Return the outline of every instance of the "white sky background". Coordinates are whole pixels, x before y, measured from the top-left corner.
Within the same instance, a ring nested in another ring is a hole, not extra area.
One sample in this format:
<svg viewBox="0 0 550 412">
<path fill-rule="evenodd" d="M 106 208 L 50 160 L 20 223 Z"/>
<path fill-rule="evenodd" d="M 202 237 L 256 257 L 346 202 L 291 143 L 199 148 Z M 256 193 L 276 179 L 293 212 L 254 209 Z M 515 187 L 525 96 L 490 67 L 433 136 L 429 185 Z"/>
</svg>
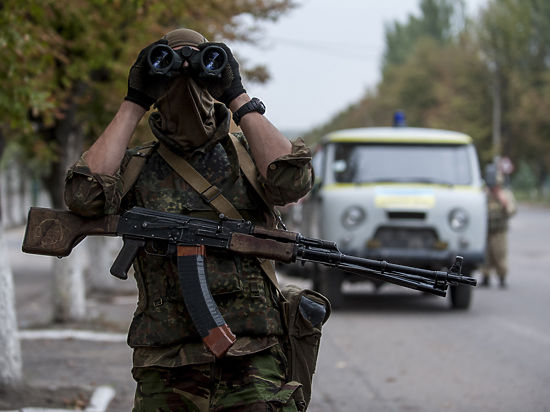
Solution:
<svg viewBox="0 0 550 412">
<path fill-rule="evenodd" d="M 275 23 L 264 23 L 264 37 L 260 47 L 236 44 L 232 47 L 238 56 L 249 64 L 265 64 L 270 71 L 271 79 L 267 85 L 245 84 L 248 94 L 260 98 L 267 105 L 266 116 L 282 131 L 305 132 L 324 123 L 333 116 L 361 98 L 367 90 L 374 88 L 380 79 L 380 70 L 385 44 L 384 32 L 385 24 L 395 21 L 406 22 L 409 14 L 418 15 L 420 0 L 298 0 L 300 6 L 281 18 Z M 481 5 L 485 5 L 488 0 L 466 0 L 466 14 L 473 17 Z"/>
</svg>

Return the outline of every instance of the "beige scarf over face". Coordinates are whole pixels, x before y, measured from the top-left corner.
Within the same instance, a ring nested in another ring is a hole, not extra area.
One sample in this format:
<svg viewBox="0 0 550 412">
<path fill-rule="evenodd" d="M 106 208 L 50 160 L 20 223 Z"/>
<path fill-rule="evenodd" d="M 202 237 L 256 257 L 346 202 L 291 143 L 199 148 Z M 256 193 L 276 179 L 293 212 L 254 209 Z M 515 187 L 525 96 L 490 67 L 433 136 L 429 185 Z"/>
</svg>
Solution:
<svg viewBox="0 0 550 412">
<path fill-rule="evenodd" d="M 206 90 L 198 85 L 192 78 L 182 75 L 176 79 L 166 94 L 159 99 L 156 104 L 158 111 L 150 116 L 149 121 L 155 136 L 161 141 L 177 152 L 187 152 L 202 145 L 211 139 L 216 130 L 216 122 L 214 110 L 214 100 Z"/>
<path fill-rule="evenodd" d="M 189 75 L 181 75 L 176 78 L 167 93 L 156 102 L 155 107 L 159 110 L 150 116 L 149 121 L 152 130 L 156 137 L 176 152 L 187 152 L 202 145 L 211 139 L 216 129 L 216 121 L 214 111 L 214 99 L 205 89 L 200 87 Z M 175 48 L 183 46 L 196 46 L 208 40 L 201 34 L 189 29 L 178 29 L 167 33 L 164 37 L 170 47 Z"/>
</svg>

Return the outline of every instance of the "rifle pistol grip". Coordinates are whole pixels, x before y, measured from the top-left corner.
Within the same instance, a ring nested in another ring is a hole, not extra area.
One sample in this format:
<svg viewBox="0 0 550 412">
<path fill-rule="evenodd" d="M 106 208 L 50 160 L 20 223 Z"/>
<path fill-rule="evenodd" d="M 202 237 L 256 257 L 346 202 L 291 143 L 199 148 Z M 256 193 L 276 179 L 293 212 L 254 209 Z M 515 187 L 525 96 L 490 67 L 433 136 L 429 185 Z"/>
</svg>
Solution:
<svg viewBox="0 0 550 412">
<path fill-rule="evenodd" d="M 113 276 L 124 280 L 128 277 L 127 273 L 129 270 L 140 248 L 144 247 L 146 243 L 145 239 L 124 238 L 123 242 L 124 242 L 123 246 L 113 264 L 111 267 L 110 272 Z"/>
</svg>

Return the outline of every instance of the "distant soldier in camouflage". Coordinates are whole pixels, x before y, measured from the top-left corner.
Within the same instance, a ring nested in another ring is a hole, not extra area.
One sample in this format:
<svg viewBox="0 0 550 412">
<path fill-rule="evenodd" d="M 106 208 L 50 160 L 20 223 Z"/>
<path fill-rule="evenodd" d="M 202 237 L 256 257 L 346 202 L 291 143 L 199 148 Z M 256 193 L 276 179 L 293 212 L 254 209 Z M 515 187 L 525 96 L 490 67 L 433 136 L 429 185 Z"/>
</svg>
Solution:
<svg viewBox="0 0 550 412">
<path fill-rule="evenodd" d="M 186 45 L 198 50 L 210 44 L 201 34 L 188 29 L 177 29 L 141 51 L 129 74 L 127 95 L 114 118 L 99 138 L 67 173 L 65 197 L 70 210 L 84 216 L 115 214 L 134 206 L 193 216 L 218 218 L 209 201 L 219 193 L 207 196 L 199 193 L 163 159 L 158 148 L 162 145 L 190 164 L 231 202 L 243 217 L 259 225 L 273 226 L 273 206 L 295 202 L 310 190 L 312 182 L 311 153 L 302 141 L 289 142 L 264 116 L 262 110 L 248 104 L 251 100 L 242 85 L 238 64 L 228 47 L 217 42 L 228 54 L 228 63 L 220 79 L 201 79 L 188 72 L 169 79 L 151 75 L 146 60 L 148 50 L 155 44 L 164 43 L 175 50 Z M 191 321 L 180 292 L 175 258 L 140 253 L 133 264 L 139 292 L 139 300 L 128 335 L 128 344 L 134 349 L 132 373 L 137 383 L 134 411 L 298 411 L 293 396 L 300 384 L 287 378 L 287 361 L 282 343 L 283 327 L 278 292 L 256 259 L 234 255 L 228 252 L 207 250 L 206 265 L 208 285 L 221 312 L 237 339 L 224 358 L 217 359 L 204 346 Z M 237 120 L 243 132 L 238 137 L 249 151 L 254 161 L 263 196 L 256 192 L 239 167 L 238 157 L 229 135 L 231 113 L 248 106 Z M 149 124 L 157 141 L 143 147 L 126 150 L 138 123 L 153 103 L 157 110 L 150 115 Z M 128 166 L 136 156 L 146 160 L 135 181 L 130 175 L 136 172 Z"/>
<path fill-rule="evenodd" d="M 509 219 L 516 213 L 517 209 L 516 202 L 512 192 L 502 186 L 503 178 L 501 173 L 494 164 L 489 164 L 486 169 L 487 196 L 488 216 L 488 232 L 486 252 L 486 260 L 482 270 L 482 279 L 481 286 L 489 286 L 490 282 L 490 274 L 493 269 L 495 270 L 499 280 L 499 285 L 503 288 L 507 286 L 508 264 L 508 242 L 507 237 L 508 233 Z"/>
</svg>

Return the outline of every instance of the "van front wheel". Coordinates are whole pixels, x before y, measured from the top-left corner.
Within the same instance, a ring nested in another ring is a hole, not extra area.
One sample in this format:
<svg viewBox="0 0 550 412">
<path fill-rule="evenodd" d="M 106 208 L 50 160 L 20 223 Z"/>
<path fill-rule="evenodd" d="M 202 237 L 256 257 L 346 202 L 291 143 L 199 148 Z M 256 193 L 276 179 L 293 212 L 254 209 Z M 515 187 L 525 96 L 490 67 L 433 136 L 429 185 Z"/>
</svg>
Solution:
<svg viewBox="0 0 550 412">
<path fill-rule="evenodd" d="M 456 285 L 450 287 L 450 292 L 451 304 L 453 309 L 468 309 L 470 305 L 472 297 L 472 293 L 473 287 L 466 285 Z"/>
<path fill-rule="evenodd" d="M 343 298 L 341 289 L 343 278 L 342 273 L 336 270 L 333 270 L 317 265 L 317 269 L 313 281 L 313 289 L 327 297 L 331 304 L 331 308 L 337 308 L 341 306 L 343 302 Z"/>
</svg>

